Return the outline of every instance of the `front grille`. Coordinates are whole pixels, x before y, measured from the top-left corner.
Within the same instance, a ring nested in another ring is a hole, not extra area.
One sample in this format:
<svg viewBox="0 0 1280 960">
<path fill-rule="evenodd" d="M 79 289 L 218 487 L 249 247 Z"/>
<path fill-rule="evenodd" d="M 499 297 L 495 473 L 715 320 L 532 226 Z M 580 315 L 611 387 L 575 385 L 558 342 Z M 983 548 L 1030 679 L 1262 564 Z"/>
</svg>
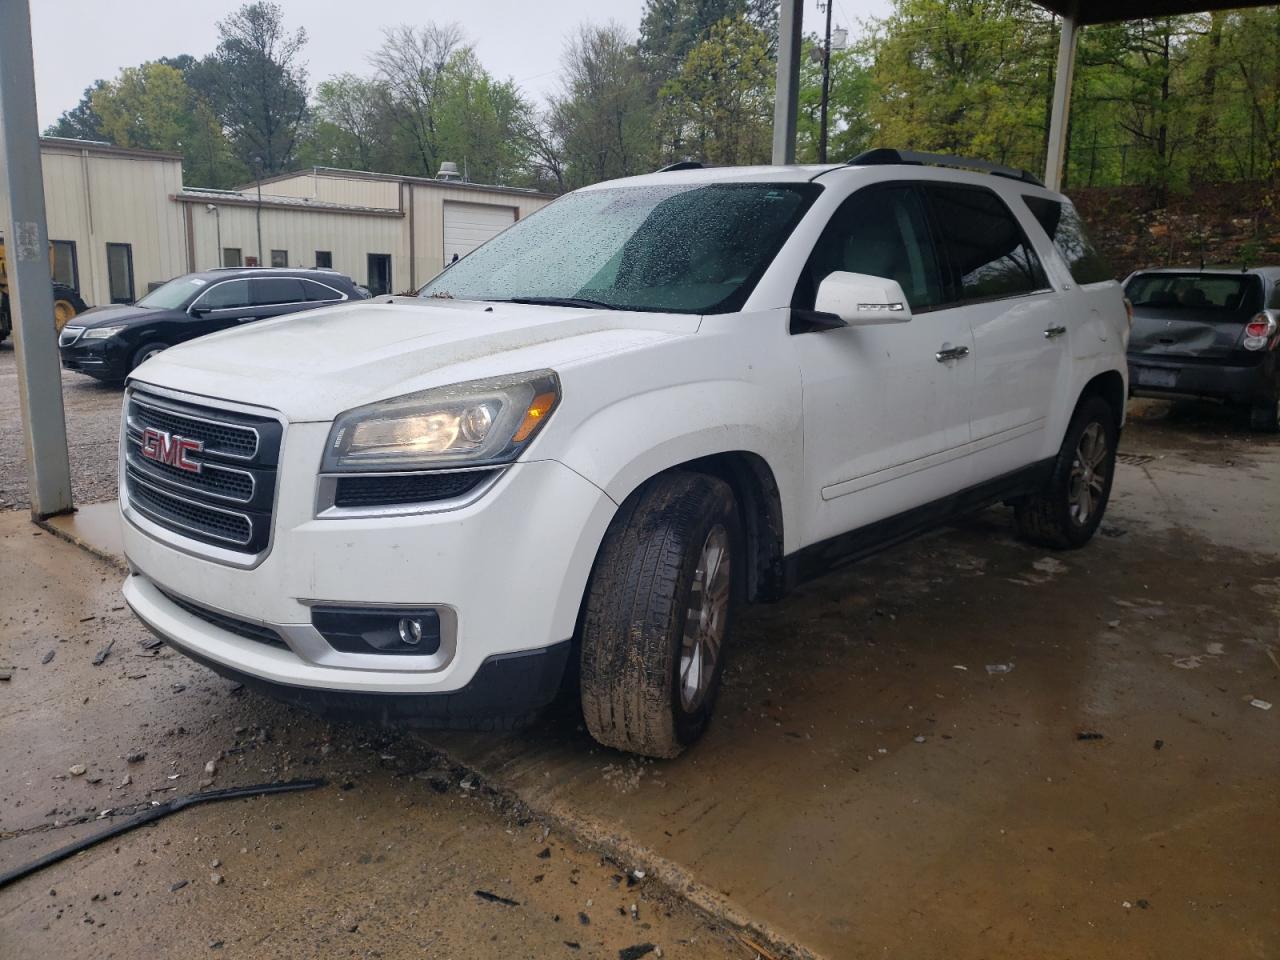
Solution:
<svg viewBox="0 0 1280 960">
<path fill-rule="evenodd" d="M 59 335 L 58 342 L 59 346 L 68 346 L 75 342 L 86 329 L 82 326 L 65 326 Z"/>
<path fill-rule="evenodd" d="M 257 555 L 269 545 L 282 427 L 275 419 L 178 401 L 135 390 L 126 400 L 125 435 L 125 474 L 127 502 L 133 510 L 155 523 L 185 537 L 240 553 Z M 165 450 L 176 451 L 178 440 L 194 441 L 180 456 L 165 457 Z M 178 465 L 183 461 L 195 470 Z"/>
<path fill-rule="evenodd" d="M 130 421 L 144 428 L 151 427 L 200 441 L 204 444 L 205 452 L 243 459 L 253 458 L 259 443 L 259 434 L 255 427 L 229 424 L 212 418 L 227 415 L 218 411 L 184 404 L 189 412 L 174 411 L 167 403 L 162 407 L 149 400 L 143 401 L 135 396 L 130 399 Z"/>
<path fill-rule="evenodd" d="M 130 503 L 153 519 L 181 532 L 217 542 L 222 542 L 238 547 L 247 547 L 253 536 L 252 521 L 245 515 L 206 506 L 168 494 L 142 480 L 134 470 L 128 470 Z"/>
<path fill-rule="evenodd" d="M 268 645 L 284 649 L 289 649 L 278 633 L 269 627 L 206 608 L 186 600 L 157 587 L 168 600 L 189 614 L 214 626 L 238 636 Z"/>
<path fill-rule="evenodd" d="M 452 499 L 471 491 L 494 473 L 491 469 L 444 473 L 425 473 L 379 476 L 345 476 L 338 478 L 334 498 L 334 505 L 338 507 L 356 507 L 402 505 Z"/>
</svg>

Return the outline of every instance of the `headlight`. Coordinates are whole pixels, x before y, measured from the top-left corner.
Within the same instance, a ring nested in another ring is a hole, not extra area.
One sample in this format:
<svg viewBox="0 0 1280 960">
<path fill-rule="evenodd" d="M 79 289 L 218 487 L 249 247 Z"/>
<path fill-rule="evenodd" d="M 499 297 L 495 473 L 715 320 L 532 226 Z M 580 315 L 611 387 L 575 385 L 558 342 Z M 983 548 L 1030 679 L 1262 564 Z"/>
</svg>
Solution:
<svg viewBox="0 0 1280 960">
<path fill-rule="evenodd" d="M 114 326 L 100 327 L 87 329 L 82 336 L 82 339 L 88 340 L 95 339 L 107 339 L 118 334 L 127 328 L 123 325 Z"/>
<path fill-rule="evenodd" d="M 473 465 L 509 462 L 518 457 L 553 411 L 560 397 L 558 376 L 550 369 L 441 387 L 350 410 L 335 418 L 322 461 L 322 473 L 426 469 L 459 464 Z"/>
</svg>

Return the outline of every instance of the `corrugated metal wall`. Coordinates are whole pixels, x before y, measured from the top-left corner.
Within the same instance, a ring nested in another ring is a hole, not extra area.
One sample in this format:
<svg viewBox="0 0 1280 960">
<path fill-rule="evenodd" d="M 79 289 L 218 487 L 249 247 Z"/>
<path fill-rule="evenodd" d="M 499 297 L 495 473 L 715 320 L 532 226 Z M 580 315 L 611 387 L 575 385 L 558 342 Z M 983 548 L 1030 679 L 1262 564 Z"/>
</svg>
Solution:
<svg viewBox="0 0 1280 960">
<path fill-rule="evenodd" d="M 130 244 L 136 296 L 144 295 L 149 283 L 163 281 L 186 271 L 186 245 L 182 206 L 168 199 L 182 187 L 181 161 L 161 156 L 133 156 L 128 153 L 42 144 L 42 155 L 49 239 L 74 242 L 81 296 L 90 305 L 110 303 L 107 269 L 107 243 Z M 7 198 L 0 194 L 0 220 L 8 221 Z"/>
</svg>

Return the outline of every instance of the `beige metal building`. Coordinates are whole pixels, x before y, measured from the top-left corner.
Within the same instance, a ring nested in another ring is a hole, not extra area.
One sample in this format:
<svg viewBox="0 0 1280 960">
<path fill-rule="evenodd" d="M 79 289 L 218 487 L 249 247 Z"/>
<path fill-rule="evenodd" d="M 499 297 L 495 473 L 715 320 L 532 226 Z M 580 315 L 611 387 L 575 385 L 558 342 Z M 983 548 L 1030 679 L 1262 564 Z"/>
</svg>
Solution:
<svg viewBox="0 0 1280 960">
<path fill-rule="evenodd" d="M 158 283 L 187 272 L 219 266 L 266 265 L 331 267 L 366 285 L 374 294 L 415 290 L 450 262 L 553 199 L 551 195 L 515 188 L 321 168 L 269 178 L 232 192 L 182 186 L 181 155 L 128 149 L 81 141 L 44 138 L 41 143 L 49 233 L 55 249 L 55 278 L 77 289 L 90 306 L 134 300 Z M 7 216 L 6 199 L 0 195 L 0 222 Z"/>
</svg>

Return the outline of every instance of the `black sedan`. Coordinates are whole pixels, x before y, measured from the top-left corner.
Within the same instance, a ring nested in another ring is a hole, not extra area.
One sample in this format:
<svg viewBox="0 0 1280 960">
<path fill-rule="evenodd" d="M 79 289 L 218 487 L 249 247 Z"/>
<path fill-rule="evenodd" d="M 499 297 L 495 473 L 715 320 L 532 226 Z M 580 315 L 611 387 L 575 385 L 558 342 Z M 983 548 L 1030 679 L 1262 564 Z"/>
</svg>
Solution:
<svg viewBox="0 0 1280 960">
<path fill-rule="evenodd" d="M 1161 269 L 1136 272 L 1125 281 L 1125 293 L 1133 305 L 1134 317 L 1128 352 L 1131 393 L 1136 396 L 1209 398 L 1249 407 L 1252 428 L 1273 433 L 1280 427 L 1280 267 L 1265 267 L 1249 269 Z"/>
<path fill-rule="evenodd" d="M 124 380 L 140 363 L 166 348 L 197 337 L 250 322 L 367 297 L 347 276 L 326 270 L 298 270 L 263 268 L 229 268 L 189 274 L 165 283 L 131 305 L 98 306 L 79 315 L 63 329 L 58 339 L 63 367 L 112 383 Z"/>
</svg>

